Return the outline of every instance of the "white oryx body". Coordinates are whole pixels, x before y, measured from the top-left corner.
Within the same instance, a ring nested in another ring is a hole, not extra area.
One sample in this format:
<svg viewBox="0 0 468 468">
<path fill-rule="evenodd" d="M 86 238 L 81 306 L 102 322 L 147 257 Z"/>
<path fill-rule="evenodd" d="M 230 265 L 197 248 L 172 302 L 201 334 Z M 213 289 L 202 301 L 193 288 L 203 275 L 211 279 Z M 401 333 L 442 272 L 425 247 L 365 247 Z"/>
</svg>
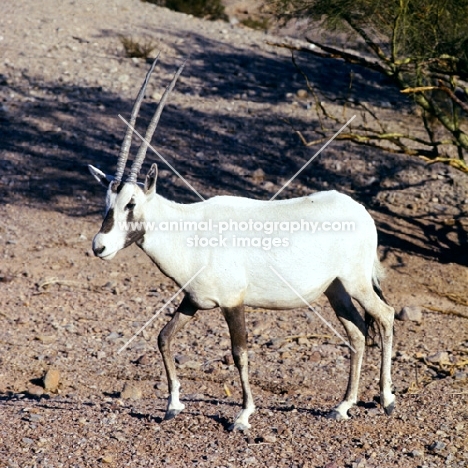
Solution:
<svg viewBox="0 0 468 468">
<path fill-rule="evenodd" d="M 304 197 L 280 201 L 260 201 L 240 197 L 220 196 L 198 203 L 183 205 L 169 201 L 156 193 L 157 167 L 153 164 L 142 187 L 136 183 L 136 176 L 127 181 L 115 180 L 91 166 L 91 173 L 107 187 L 106 216 L 100 231 L 93 240 L 93 250 L 98 257 L 111 260 L 120 249 L 136 242 L 162 271 L 180 286 L 185 285 L 185 297 L 171 320 L 162 330 L 158 340 L 168 377 L 169 397 L 166 420 L 176 416 L 184 407 L 179 398 L 179 387 L 170 346 L 173 336 L 201 309 L 221 308 L 229 327 L 234 361 L 239 370 L 243 391 L 243 408 L 231 428 L 244 430 L 251 426 L 248 420 L 255 408 L 248 380 L 247 340 L 243 305 L 275 309 L 290 309 L 304 306 L 304 299 L 310 303 L 325 293 L 347 333 L 351 345 L 350 374 L 345 398 L 331 414 L 334 419 L 346 419 L 348 409 L 357 402 L 357 391 L 366 333 L 366 324 L 352 302 L 352 298 L 359 302 L 368 316 L 375 320 L 382 339 L 381 403 L 388 415 L 393 410 L 395 398 L 391 391 L 391 360 L 393 309 L 383 301 L 378 281 L 377 234 L 374 222 L 364 207 L 347 196 L 334 191 L 320 192 Z M 285 232 L 279 223 L 301 223 L 314 222 L 315 230 L 303 228 L 294 232 Z M 196 237 L 217 239 L 221 245 L 200 247 L 192 244 Z M 269 230 L 234 230 L 232 226 L 251 221 Z M 325 231 L 324 227 L 336 222 L 353 224 L 353 230 Z M 168 226 L 183 222 L 192 222 L 190 230 L 160 229 L 162 221 Z M 257 239 L 258 246 L 242 247 L 235 243 L 239 237 Z M 280 245 L 267 247 L 261 239 L 278 238 Z M 214 228 L 209 233 L 203 228 L 208 222 Z M 219 232 L 221 223 L 229 228 Z"/>
<path fill-rule="evenodd" d="M 163 222 L 167 224 L 183 221 L 201 224 L 209 221 L 215 226 L 223 222 L 246 222 L 253 220 L 264 225 L 275 222 L 290 223 L 306 220 L 318 227 L 316 231 L 308 230 L 291 233 L 277 230 L 268 235 L 263 232 L 224 232 L 220 234 L 226 241 L 223 247 L 195 247 L 190 245 L 189 238 L 218 237 L 218 231 L 194 230 L 154 230 L 145 232 L 138 244 L 166 275 L 174 279 L 181 287 L 202 267 L 206 267 L 200 277 L 188 285 L 185 290 L 200 309 L 208 309 L 220 306 L 235 306 L 241 303 L 248 306 L 281 309 L 300 307 L 304 305 L 299 297 L 272 271 L 271 267 L 282 274 L 307 301 L 311 302 L 317 299 L 336 277 L 350 278 L 358 272 L 369 281 L 372 281 L 373 266 L 376 259 L 377 237 L 374 222 L 364 207 L 347 196 L 334 191 L 321 192 L 305 197 L 281 201 L 263 201 L 231 196 L 218 196 L 203 202 L 184 205 L 167 200 L 157 194 L 145 198 L 142 190 L 141 204 L 133 194 L 136 187 L 127 186 L 121 191 L 122 206 L 114 210 L 115 229 L 108 233 L 97 235 L 93 244 L 98 247 L 106 246 L 100 257 L 112 256 L 125 245 L 128 232 L 119 228 L 128 223 L 124 207 L 132 197 L 141 210 L 134 209 L 132 222 L 141 226 L 157 226 Z M 256 234 L 260 237 L 287 238 L 289 245 L 285 247 L 276 247 L 266 250 L 261 247 L 245 247 L 234 245 L 235 238 Z M 354 231 L 318 231 L 323 223 L 353 221 Z M 117 211 L 124 215 L 118 222 L 115 218 Z"/>
</svg>

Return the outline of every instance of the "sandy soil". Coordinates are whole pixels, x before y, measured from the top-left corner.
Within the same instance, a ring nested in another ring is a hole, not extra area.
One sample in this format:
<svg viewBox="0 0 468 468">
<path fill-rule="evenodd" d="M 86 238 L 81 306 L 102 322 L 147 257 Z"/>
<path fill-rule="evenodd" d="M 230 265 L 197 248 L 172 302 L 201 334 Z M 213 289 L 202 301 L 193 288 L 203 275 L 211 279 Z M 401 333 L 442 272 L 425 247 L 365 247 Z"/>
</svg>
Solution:
<svg viewBox="0 0 468 468">
<path fill-rule="evenodd" d="M 196 321 L 180 334 L 174 347 L 186 410 L 174 420 L 163 422 L 167 384 L 156 342 L 157 333 L 177 305 L 180 296 L 122 354 L 116 352 L 177 290 L 135 245 L 123 251 L 110 263 L 99 261 L 91 252 L 91 240 L 100 227 L 105 191 L 94 183 L 85 166 L 91 163 L 113 173 L 124 127 L 117 114 L 127 116 L 148 64 L 143 60 L 125 58 L 119 36 L 152 41 L 162 55 L 141 114 L 147 120 L 168 78 L 184 58 L 189 60 L 162 118 L 154 144 L 202 195 L 229 194 L 268 199 L 319 149 L 303 147 L 290 127 L 301 129 L 310 140 L 319 125 L 309 96 L 301 97 L 304 84 L 286 52 L 267 45 L 275 36 L 233 24 L 205 21 L 134 0 L 17 2 L 3 5 L 0 20 L 0 257 L 0 467 L 166 466 L 171 467 L 466 467 L 468 463 L 468 339 L 467 304 L 467 177 L 441 165 L 428 168 L 418 161 L 336 141 L 282 193 L 283 197 L 299 196 L 316 190 L 336 188 L 364 203 L 378 222 L 381 257 L 386 268 L 385 295 L 398 312 L 404 305 L 422 308 L 422 322 L 396 321 L 393 372 L 398 405 L 393 417 L 386 417 L 377 402 L 379 347 L 368 347 L 363 367 L 360 400 L 348 421 L 337 423 L 324 416 L 341 399 L 346 386 L 349 355 L 346 347 L 306 309 L 278 312 L 249 309 L 248 316 L 252 384 L 258 410 L 251 418 L 252 428 L 248 433 L 231 433 L 226 430 L 240 406 L 240 385 L 230 355 L 227 329 L 218 310 L 200 313 Z M 415 110 L 378 76 L 337 63 L 298 57 L 301 65 L 326 98 L 335 98 L 335 112 L 348 99 L 347 112 L 351 117 L 357 99 L 367 103 L 388 126 L 417 126 Z M 194 202 L 197 197 L 161 162 L 158 192 L 179 202 Z M 328 303 L 322 298 L 316 309 L 335 326 L 340 327 Z M 142 171 L 158 158 L 150 153 Z M 353 72 L 353 98 L 347 89 Z"/>
</svg>

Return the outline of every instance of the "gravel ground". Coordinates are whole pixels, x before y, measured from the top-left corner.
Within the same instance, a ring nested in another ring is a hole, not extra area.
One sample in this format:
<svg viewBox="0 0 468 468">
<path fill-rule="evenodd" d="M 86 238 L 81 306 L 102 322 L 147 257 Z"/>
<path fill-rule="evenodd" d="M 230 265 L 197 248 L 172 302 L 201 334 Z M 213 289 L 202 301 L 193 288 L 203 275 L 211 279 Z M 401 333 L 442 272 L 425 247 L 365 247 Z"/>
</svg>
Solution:
<svg viewBox="0 0 468 468">
<path fill-rule="evenodd" d="M 319 149 L 302 147 L 291 126 L 312 139 L 319 124 L 301 78 L 286 51 L 267 45 L 278 37 L 230 23 L 204 21 L 134 0 L 17 2 L 4 4 L 0 21 L 0 256 L 0 467 L 166 466 L 171 467 L 468 467 L 468 328 L 466 317 L 468 178 L 444 166 L 428 167 L 416 160 L 335 142 L 281 194 L 285 197 L 300 196 L 315 190 L 337 188 L 365 204 L 378 222 L 382 259 L 387 271 L 384 292 L 397 311 L 408 305 L 423 313 L 418 321 L 396 321 L 393 372 L 398 408 L 387 418 L 378 404 L 378 346 L 368 346 L 364 360 L 359 404 L 350 411 L 351 419 L 341 423 L 325 419 L 326 412 L 341 400 L 347 381 L 349 355 L 346 347 L 306 309 L 276 312 L 249 308 L 248 319 L 252 386 L 258 410 L 251 418 L 252 428 L 247 434 L 226 431 L 240 407 L 241 395 L 237 373 L 230 359 L 228 330 L 218 310 L 204 312 L 179 336 L 174 347 L 186 410 L 173 420 L 163 423 L 167 383 L 156 343 L 157 334 L 180 300 L 180 296 L 123 353 L 116 352 L 178 289 L 133 245 L 107 264 L 93 257 L 90 241 L 100 226 L 104 194 L 87 173 L 88 162 L 112 173 L 125 127 L 117 115 L 127 115 L 148 66 L 145 60 L 125 58 L 119 36 L 151 41 L 162 56 L 141 113 L 147 119 L 168 78 L 185 57 L 189 61 L 165 111 L 154 144 L 202 195 L 231 194 L 268 199 Z M 353 91 L 389 126 L 417 126 L 416 111 L 378 76 L 337 63 L 298 57 L 301 65 L 326 97 L 337 99 L 330 109 L 337 112 L 348 95 L 349 74 L 354 73 Z M 158 192 L 179 202 L 196 202 L 196 196 L 161 162 Z M 335 326 L 340 327 L 324 297 L 315 306 Z M 142 172 L 157 159 L 150 154 Z M 351 116 L 355 109 L 351 98 L 346 111 Z"/>
</svg>

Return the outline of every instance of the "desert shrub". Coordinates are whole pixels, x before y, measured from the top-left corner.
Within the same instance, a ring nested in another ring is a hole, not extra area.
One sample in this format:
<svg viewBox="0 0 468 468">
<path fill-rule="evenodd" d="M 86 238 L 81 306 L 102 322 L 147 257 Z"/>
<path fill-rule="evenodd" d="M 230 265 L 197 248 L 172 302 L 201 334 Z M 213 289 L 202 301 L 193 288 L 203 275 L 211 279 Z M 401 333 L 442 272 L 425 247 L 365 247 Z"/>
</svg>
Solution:
<svg viewBox="0 0 468 468">
<path fill-rule="evenodd" d="M 125 55 L 130 58 L 148 58 L 153 51 L 156 47 L 156 43 L 149 39 L 138 40 L 131 37 L 125 36 L 120 36 L 119 38 L 125 52 Z"/>
<path fill-rule="evenodd" d="M 220 0 L 144 0 L 144 1 L 169 8 L 169 9 L 198 17 L 205 18 L 211 20 L 228 20 L 224 10 L 224 6 Z"/>
<path fill-rule="evenodd" d="M 371 134 L 348 134 L 349 139 L 359 143 L 368 142 L 373 145 L 380 140 L 384 139 L 394 145 L 396 152 L 423 157 L 430 162 L 442 162 L 468 172 L 465 156 L 468 152 L 468 20 L 468 0 L 268 0 L 275 14 L 284 20 L 295 18 L 311 20 L 311 27 L 345 31 L 360 38 L 366 47 L 366 53 L 362 54 L 357 42 L 348 44 L 346 49 L 306 39 L 316 47 L 298 47 L 292 48 L 317 56 L 343 60 L 382 73 L 400 88 L 421 110 L 421 125 L 427 136 L 424 140 L 405 134 L 383 132 Z"/>
<path fill-rule="evenodd" d="M 249 17 L 241 20 L 240 23 L 247 27 L 251 29 L 260 30 L 268 30 L 270 22 L 268 18 L 255 18 Z"/>
</svg>

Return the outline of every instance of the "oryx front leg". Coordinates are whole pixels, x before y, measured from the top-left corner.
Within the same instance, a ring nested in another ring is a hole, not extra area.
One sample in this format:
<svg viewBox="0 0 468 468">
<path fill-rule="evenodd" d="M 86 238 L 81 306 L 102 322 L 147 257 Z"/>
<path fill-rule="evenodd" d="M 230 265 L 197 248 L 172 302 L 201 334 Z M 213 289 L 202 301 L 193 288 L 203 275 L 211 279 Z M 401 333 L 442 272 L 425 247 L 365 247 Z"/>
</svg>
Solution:
<svg viewBox="0 0 468 468">
<path fill-rule="evenodd" d="M 172 339 L 178 331 L 180 331 L 193 317 L 196 313 L 197 309 L 191 302 L 187 296 L 185 296 L 175 313 L 173 317 L 165 326 L 161 331 L 158 338 L 158 344 L 163 360 L 167 377 L 169 394 L 168 403 L 164 420 L 172 419 L 184 409 L 185 405 L 181 403 L 179 397 L 180 383 L 177 379 L 175 366 L 171 348 Z"/>
<path fill-rule="evenodd" d="M 242 409 L 228 430 L 239 430 L 244 431 L 250 428 L 249 417 L 255 411 L 255 407 L 250 387 L 248 373 L 248 363 L 247 334 L 245 322 L 244 306 L 240 306 L 231 308 L 222 308 L 222 311 L 228 325 L 231 339 L 231 344 L 233 359 L 236 366 L 239 371 L 243 394 L 243 402 Z"/>
</svg>

